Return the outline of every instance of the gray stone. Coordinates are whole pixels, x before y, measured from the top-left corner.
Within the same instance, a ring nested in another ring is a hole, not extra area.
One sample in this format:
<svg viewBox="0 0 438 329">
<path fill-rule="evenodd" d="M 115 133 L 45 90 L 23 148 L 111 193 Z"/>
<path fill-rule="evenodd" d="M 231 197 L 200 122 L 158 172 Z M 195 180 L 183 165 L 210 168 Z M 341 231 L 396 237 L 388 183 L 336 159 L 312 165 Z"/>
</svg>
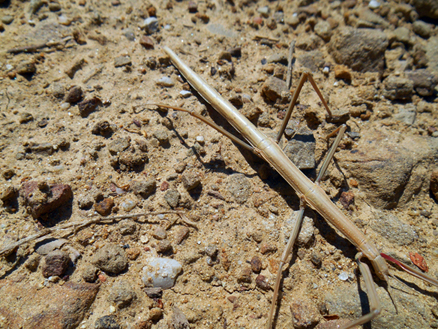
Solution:
<svg viewBox="0 0 438 329">
<path fill-rule="evenodd" d="M 131 65 L 132 63 L 131 59 L 129 55 L 124 55 L 126 56 L 120 56 L 115 58 L 114 62 L 114 66 L 116 67 L 120 67 L 128 65 Z"/>
<path fill-rule="evenodd" d="M 411 226 L 403 222 L 396 216 L 390 213 L 378 212 L 374 218 L 370 222 L 370 227 L 375 231 L 379 233 L 384 239 L 396 244 L 400 246 L 405 246 L 411 244 L 414 240 L 418 239 L 418 236 Z"/>
<path fill-rule="evenodd" d="M 314 223 L 312 218 L 305 216 L 303 220 L 302 226 L 297 240 L 298 245 L 302 246 L 306 246 L 311 241 L 314 236 Z M 285 230 L 286 234 L 284 244 L 286 245 L 289 239 L 290 233 L 295 225 L 297 218 L 298 211 L 292 213 L 292 214 L 285 222 Z"/>
<path fill-rule="evenodd" d="M 137 229 L 137 225 L 134 221 L 128 219 L 121 221 L 119 224 L 119 230 L 120 234 L 125 235 L 131 235 L 135 233 Z"/>
<path fill-rule="evenodd" d="M 106 244 L 105 246 L 97 250 L 97 251 L 92 258 L 92 263 L 96 266 L 103 271 L 108 272 L 114 274 L 119 274 L 127 268 L 128 262 L 125 251 L 120 247 L 116 245 L 112 244 Z"/>
<path fill-rule="evenodd" d="M 315 25 L 314 29 L 315 33 L 319 36 L 325 41 L 328 42 L 330 39 L 332 34 L 332 30 L 329 22 L 325 21 L 320 21 Z"/>
<path fill-rule="evenodd" d="M 167 238 L 167 233 L 165 229 L 163 227 L 159 226 L 154 230 L 154 232 L 152 234 L 153 237 L 159 240 L 163 240 Z"/>
<path fill-rule="evenodd" d="M 65 252 L 58 250 L 51 252 L 45 256 L 45 262 L 42 269 L 42 275 L 46 278 L 53 276 L 62 276 L 66 271 L 68 267 L 70 260 L 69 256 Z"/>
<path fill-rule="evenodd" d="M 313 50 L 315 51 L 310 51 L 299 56 L 298 58 L 298 62 L 303 66 L 308 69 L 312 72 L 317 72 L 319 68 L 323 67 L 325 62 L 323 53 L 322 52 L 318 50 Z"/>
<path fill-rule="evenodd" d="M 316 141 L 311 131 L 306 129 L 296 134 L 293 139 L 288 142 L 284 150 L 285 153 L 289 158 L 300 170 L 307 169 L 311 169 L 315 168 L 315 154 Z"/>
<path fill-rule="evenodd" d="M 84 267 L 82 273 L 82 277 L 86 282 L 93 283 L 97 278 L 97 276 L 98 268 L 91 264 L 87 263 Z"/>
<path fill-rule="evenodd" d="M 142 280 L 144 284 L 148 287 L 159 287 L 163 289 L 168 289 L 174 286 L 176 278 L 181 271 L 182 267 L 180 263 L 175 260 L 164 258 L 152 257 L 146 260 L 146 265 L 143 269 L 143 273 Z"/>
<path fill-rule="evenodd" d="M 99 318 L 95 321 L 94 328 L 95 329 L 121 329 L 120 325 L 118 324 L 115 316 L 113 315 L 108 315 Z"/>
<path fill-rule="evenodd" d="M 131 138 L 128 136 L 129 137 L 118 138 L 113 141 L 110 142 L 108 146 L 108 149 L 111 154 L 117 154 L 123 151 L 129 147 L 130 145 Z"/>
<path fill-rule="evenodd" d="M 413 31 L 418 35 L 426 39 L 427 39 L 431 36 L 432 30 L 432 25 L 424 22 L 420 20 L 416 20 L 412 25 Z"/>
<path fill-rule="evenodd" d="M 169 143 L 170 135 L 168 130 L 162 129 L 161 130 L 155 131 L 153 134 L 153 136 L 157 139 L 160 144 L 161 145 L 165 145 Z"/>
<path fill-rule="evenodd" d="M 133 181 L 131 184 L 131 188 L 134 193 L 144 198 L 147 198 L 155 192 L 156 188 L 156 180 L 157 179 L 153 178 L 146 181 Z"/>
<path fill-rule="evenodd" d="M 289 64 L 288 63 L 287 57 L 285 55 L 277 53 L 274 53 L 276 54 L 272 54 L 267 60 L 267 63 L 279 63 L 285 65 Z"/>
<path fill-rule="evenodd" d="M 175 82 L 170 77 L 164 76 L 165 77 L 161 77 L 156 83 L 157 85 L 165 87 L 171 87 L 175 85 Z"/>
<path fill-rule="evenodd" d="M 180 193 L 176 190 L 170 189 L 171 190 L 167 190 L 164 196 L 165 201 L 173 208 L 177 207 L 181 197 Z"/>
<path fill-rule="evenodd" d="M 415 122 L 416 114 L 416 107 L 412 104 L 408 104 L 405 106 L 400 106 L 399 108 L 399 112 L 393 116 L 394 118 L 395 119 L 400 121 L 406 124 L 411 125 Z"/>
<path fill-rule="evenodd" d="M 159 26 L 158 19 L 155 17 L 150 17 L 144 20 L 142 28 L 144 28 L 147 34 L 152 34 L 158 31 Z"/>
<path fill-rule="evenodd" d="M 108 300 L 116 305 L 118 309 L 121 309 L 129 306 L 134 300 L 137 296 L 135 292 L 129 283 L 125 280 L 121 280 L 113 285 L 110 289 L 110 292 L 108 296 Z"/>
<path fill-rule="evenodd" d="M 409 79 L 413 82 L 413 86 L 415 90 L 419 95 L 424 97 L 427 96 L 432 96 L 436 87 L 438 83 L 438 76 L 433 74 L 429 71 L 425 69 L 419 69 L 414 71 L 407 71 L 406 74 Z"/>
<path fill-rule="evenodd" d="M 253 190 L 252 184 L 246 176 L 242 174 L 233 174 L 228 177 L 227 182 L 227 188 L 233 197 L 235 201 L 241 204 L 245 203 L 249 198 L 252 194 Z"/>
<path fill-rule="evenodd" d="M 385 89 L 383 91 L 383 95 L 387 98 L 391 100 L 408 100 L 411 98 L 413 91 L 413 83 L 411 80 L 391 75 L 385 79 L 384 84 Z"/>
<path fill-rule="evenodd" d="M 404 43 L 407 44 L 409 43 L 410 38 L 409 33 L 410 35 L 410 31 L 408 28 L 404 27 L 399 27 L 393 31 L 394 34 L 396 38 L 396 40 Z"/>
<path fill-rule="evenodd" d="M 356 71 L 363 72 L 382 72 L 384 67 L 384 55 L 385 51 L 388 46 L 388 40 L 385 33 L 374 29 L 357 29 L 349 27 L 341 27 L 336 30 L 331 39 L 329 46 L 332 56 L 338 64 L 344 64 Z"/>
<path fill-rule="evenodd" d="M 198 173 L 192 172 L 186 172 L 182 174 L 182 182 L 187 191 L 193 190 L 194 189 L 200 185 L 201 181 L 200 175 Z"/>
<path fill-rule="evenodd" d="M 2 17 L 1 20 L 3 23 L 8 25 L 12 23 L 14 19 L 14 17 L 10 15 L 6 15 Z"/>
</svg>

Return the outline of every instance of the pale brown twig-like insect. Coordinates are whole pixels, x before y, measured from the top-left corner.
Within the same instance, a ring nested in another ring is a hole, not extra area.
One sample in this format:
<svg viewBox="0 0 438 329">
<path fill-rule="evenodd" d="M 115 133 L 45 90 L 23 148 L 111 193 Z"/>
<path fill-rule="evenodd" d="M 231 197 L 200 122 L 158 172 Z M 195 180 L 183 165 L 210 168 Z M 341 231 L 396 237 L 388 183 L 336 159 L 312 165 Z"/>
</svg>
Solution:
<svg viewBox="0 0 438 329">
<path fill-rule="evenodd" d="M 369 267 L 360 260 L 365 256 L 371 263 L 378 277 L 387 282 L 391 274 L 385 259 L 396 263 L 412 275 L 438 287 L 438 281 L 415 269 L 401 263 L 384 254 L 380 254 L 375 246 L 340 210 L 330 199 L 318 184 L 321 179 L 333 155 L 346 127 L 342 125 L 340 132 L 325 161 L 315 183 L 305 176 L 291 161 L 278 145 L 296 102 L 302 87 L 306 80 L 309 80 L 330 116 L 331 114 L 327 104 L 309 72 L 304 73 L 299 82 L 298 86 L 293 95 L 292 100 L 276 141 L 270 139 L 261 132 L 229 102 L 222 97 L 199 76 L 194 72 L 168 47 L 163 47 L 164 51 L 170 56 L 172 62 L 195 90 L 238 131 L 250 144 L 245 143 L 225 131 L 210 121 L 190 111 L 167 105 L 148 103 L 150 104 L 187 112 L 210 125 L 240 145 L 266 160 L 293 188 L 300 198 L 301 203 L 297 221 L 280 262 L 267 327 L 271 329 L 281 278 L 282 269 L 292 249 L 300 228 L 304 212 L 305 204 L 309 205 L 341 232 L 358 250 L 356 258 L 361 274 L 363 275 L 370 302 L 370 312 L 342 327 L 342 329 L 346 329 L 369 322 L 380 313 L 381 307 Z"/>
</svg>

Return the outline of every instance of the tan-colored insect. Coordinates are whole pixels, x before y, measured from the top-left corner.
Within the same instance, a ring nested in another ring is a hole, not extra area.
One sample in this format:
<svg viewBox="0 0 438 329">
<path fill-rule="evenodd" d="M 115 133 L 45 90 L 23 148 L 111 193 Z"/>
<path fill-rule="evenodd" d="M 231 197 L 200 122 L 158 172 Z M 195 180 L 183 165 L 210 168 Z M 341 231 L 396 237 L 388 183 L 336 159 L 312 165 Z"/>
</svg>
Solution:
<svg viewBox="0 0 438 329">
<path fill-rule="evenodd" d="M 194 72 L 168 47 L 163 47 L 164 51 L 169 55 L 173 63 L 194 89 L 234 127 L 238 130 L 249 143 L 249 145 L 233 136 L 211 122 L 187 110 L 160 104 L 153 104 L 187 112 L 209 124 L 242 146 L 250 150 L 264 159 L 289 183 L 300 197 L 301 201 L 301 209 L 299 213 L 297 223 L 292 233 L 287 246 L 282 256 L 277 276 L 267 327 L 271 329 L 281 278 L 282 268 L 292 250 L 294 243 L 299 231 L 304 211 L 304 207 L 307 203 L 324 218 L 337 228 L 359 251 L 356 258 L 361 274 L 363 275 L 370 302 L 370 312 L 342 327 L 342 329 L 347 329 L 370 321 L 380 313 L 381 307 L 369 267 L 360 260 L 365 256 L 371 263 L 377 276 L 386 282 L 391 274 L 385 259 L 396 263 L 412 275 L 438 287 L 438 281 L 417 270 L 400 263 L 385 254 L 380 254 L 374 245 L 340 210 L 330 199 L 318 184 L 328 165 L 328 161 L 333 155 L 342 134 L 345 130 L 345 126 L 341 127 L 341 131 L 331 150 L 315 183 L 305 176 L 289 159 L 275 141 L 267 137 L 261 132 L 229 102 L 222 97 L 199 76 Z M 310 74 L 306 72 L 301 78 L 290 105 L 284 122 L 277 139 L 280 139 L 297 99 L 302 86 L 306 80 L 310 81 L 325 107 L 330 114 L 328 106 Z"/>
</svg>

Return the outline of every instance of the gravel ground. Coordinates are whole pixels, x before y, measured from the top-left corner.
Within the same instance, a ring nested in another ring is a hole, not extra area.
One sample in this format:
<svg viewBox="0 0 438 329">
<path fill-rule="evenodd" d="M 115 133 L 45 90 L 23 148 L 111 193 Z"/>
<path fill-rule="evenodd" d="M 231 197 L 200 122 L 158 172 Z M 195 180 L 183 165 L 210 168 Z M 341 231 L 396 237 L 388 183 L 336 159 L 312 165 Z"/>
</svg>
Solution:
<svg viewBox="0 0 438 329">
<path fill-rule="evenodd" d="M 150 105 L 158 103 L 190 110 L 238 135 L 224 119 L 190 87 L 161 48 L 166 45 L 270 138 L 276 135 L 302 73 L 310 71 L 334 115 L 329 116 L 310 83 L 306 81 L 282 141 L 286 154 L 313 181 L 333 140 L 326 137 L 343 123 L 348 129 L 320 185 L 330 198 L 381 251 L 438 278 L 438 98 L 438 6 L 434 0 L 390 1 L 283 1 L 139 1 L 135 0 L 89 1 L 0 0 L 0 151 L 0 248 L 0 295 L 0 328 L 262 328 L 266 325 L 277 269 L 299 206 L 299 198 L 289 185 L 264 161 L 186 113 Z M 280 299 L 275 322 L 275 328 L 327 328 L 369 312 L 363 280 L 354 261 L 357 249 L 313 209 L 308 208 L 296 248 L 283 274 Z M 399 280 L 390 279 L 389 295 L 384 283 L 374 277 L 383 311 L 367 328 L 438 328 L 437 288 L 390 266 Z M 14 248 L 6 248 L 27 237 L 31 240 Z M 292 83 L 288 88 L 289 67 Z"/>
</svg>

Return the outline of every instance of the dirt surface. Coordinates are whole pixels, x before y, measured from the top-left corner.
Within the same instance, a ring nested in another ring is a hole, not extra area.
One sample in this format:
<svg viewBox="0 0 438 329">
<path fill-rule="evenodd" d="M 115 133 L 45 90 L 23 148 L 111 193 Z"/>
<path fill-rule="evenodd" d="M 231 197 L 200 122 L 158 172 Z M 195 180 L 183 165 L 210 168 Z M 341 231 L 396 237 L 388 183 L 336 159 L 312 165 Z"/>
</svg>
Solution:
<svg viewBox="0 0 438 329">
<path fill-rule="evenodd" d="M 313 181 L 333 140 L 326 137 L 344 122 L 348 129 L 321 185 L 334 202 L 382 252 L 438 277 L 437 210 L 438 112 L 437 92 L 438 62 L 438 32 L 434 2 L 370 1 L 189 1 L 12 1 L 0 1 L 0 125 L 1 172 L 0 249 L 50 228 L 52 232 L 2 254 L 0 261 L 1 286 L 11 295 L 19 282 L 19 294 L 28 289 L 62 291 L 65 282 L 101 284 L 95 300 L 81 307 L 81 316 L 67 325 L 61 318 L 53 328 L 261 328 L 266 325 L 277 270 L 300 200 L 290 186 L 262 160 L 188 114 L 144 104 L 159 103 L 191 110 L 238 134 L 185 81 L 161 47 L 168 46 L 265 134 L 274 137 L 303 72 L 310 71 L 334 114 L 330 118 L 310 83 L 305 83 L 282 142 L 290 156 Z M 334 318 L 353 319 L 369 311 L 363 280 L 354 261 L 356 248 L 313 210 L 309 208 L 293 258 L 283 273 L 281 301 L 276 314 L 275 328 L 329 328 Z M 383 282 L 375 278 L 383 309 L 371 328 L 438 328 L 437 288 L 392 267 L 400 281 L 390 278 L 390 298 Z M 176 260 L 183 267 L 172 287 L 160 293 L 144 292 L 143 267 L 153 256 Z M 41 308 L 23 301 L 13 305 L 0 305 L 1 327 L 19 328 L 24 322 L 7 320 Z M 286 86 L 290 42 L 294 41 L 291 93 Z M 184 213 L 183 217 L 170 213 L 124 219 L 113 216 L 177 210 Z M 68 225 L 96 219 L 95 223 L 73 230 Z M 34 327 L 49 328 L 52 324 L 41 321 Z M 100 214 L 113 219 L 99 221 Z"/>
</svg>

